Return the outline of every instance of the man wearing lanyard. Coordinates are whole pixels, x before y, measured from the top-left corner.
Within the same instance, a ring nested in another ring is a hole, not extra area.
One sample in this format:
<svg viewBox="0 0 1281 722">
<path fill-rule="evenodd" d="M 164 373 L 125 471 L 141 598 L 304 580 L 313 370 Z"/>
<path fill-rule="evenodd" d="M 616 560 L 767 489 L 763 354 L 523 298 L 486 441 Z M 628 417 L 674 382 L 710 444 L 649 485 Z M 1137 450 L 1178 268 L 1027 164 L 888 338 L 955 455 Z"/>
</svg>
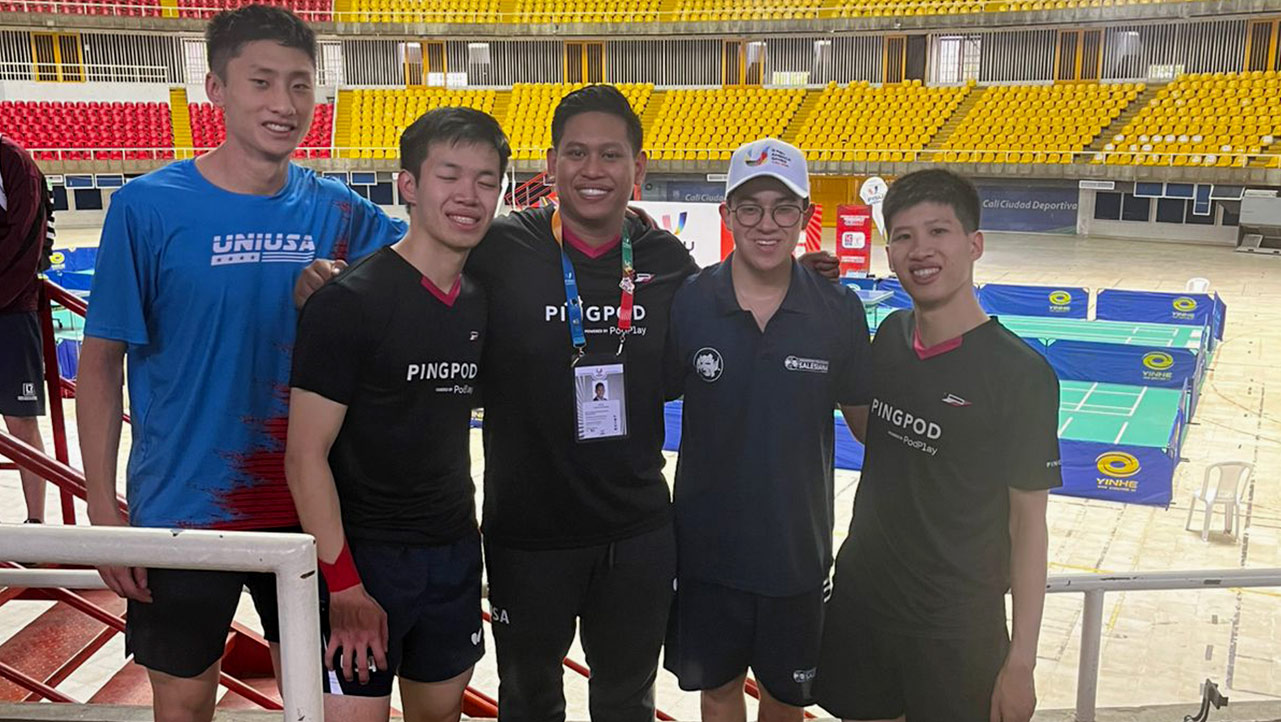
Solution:
<svg viewBox="0 0 1281 722">
<path fill-rule="evenodd" d="M 657 663 L 675 576 L 675 544 L 661 449 L 664 437 L 662 363 L 670 305 L 678 285 L 698 268 L 678 238 L 627 216 L 627 204 L 645 172 L 641 123 L 623 95 L 609 85 L 587 86 L 565 97 L 555 111 L 547 166 L 556 179 L 560 208 L 519 212 L 496 221 L 485 241 L 470 255 L 466 272 L 489 291 L 488 338 L 483 357 L 485 468 L 484 531 L 494 637 L 498 655 L 500 714 L 510 720 L 564 720 L 561 662 L 581 622 L 582 644 L 592 669 L 589 706 L 595 722 L 653 720 Z M 603 400 L 596 400 L 596 385 L 604 384 Z"/>
</svg>

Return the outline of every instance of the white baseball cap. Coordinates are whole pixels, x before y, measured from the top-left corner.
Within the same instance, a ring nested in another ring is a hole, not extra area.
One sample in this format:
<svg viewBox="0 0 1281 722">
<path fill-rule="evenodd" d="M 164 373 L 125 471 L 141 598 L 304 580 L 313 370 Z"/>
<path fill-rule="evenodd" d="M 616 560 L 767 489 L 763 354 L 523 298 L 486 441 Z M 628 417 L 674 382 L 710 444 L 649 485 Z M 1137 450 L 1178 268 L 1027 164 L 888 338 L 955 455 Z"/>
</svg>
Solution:
<svg viewBox="0 0 1281 722">
<path fill-rule="evenodd" d="M 769 177 L 777 179 L 793 192 L 802 198 L 809 198 L 810 192 L 806 158 L 801 150 L 783 141 L 771 138 L 766 138 L 747 143 L 739 147 L 732 155 L 726 183 L 726 197 L 744 183 L 759 177 Z"/>
</svg>

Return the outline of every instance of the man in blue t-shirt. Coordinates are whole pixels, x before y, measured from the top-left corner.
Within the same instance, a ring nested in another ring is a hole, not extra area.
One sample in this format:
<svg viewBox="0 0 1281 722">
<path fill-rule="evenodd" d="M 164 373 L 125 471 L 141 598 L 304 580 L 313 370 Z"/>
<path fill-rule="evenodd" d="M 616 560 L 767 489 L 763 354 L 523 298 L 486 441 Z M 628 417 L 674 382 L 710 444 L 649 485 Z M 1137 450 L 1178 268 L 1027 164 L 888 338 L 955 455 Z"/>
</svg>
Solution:
<svg viewBox="0 0 1281 722">
<path fill-rule="evenodd" d="M 129 523 L 135 526 L 271 530 L 296 529 L 298 522 L 283 470 L 290 356 L 297 319 L 291 293 L 301 273 L 329 267 L 317 259 L 355 259 L 401 238 L 406 228 L 341 184 L 290 163 L 290 157 L 310 125 L 313 114 L 316 46 L 313 32 L 294 15 L 276 8 L 251 6 L 216 16 L 207 29 L 209 97 L 225 112 L 227 139 L 220 147 L 194 161 L 177 162 L 131 182 L 114 194 L 103 231 L 81 361 L 77 416 L 88 491 L 88 515 L 94 525 L 123 525 L 115 500 L 116 464 L 120 436 L 122 364 L 127 355 L 133 442 L 127 472 Z M 109 587 L 129 600 L 126 648 L 149 672 L 158 720 L 208 720 L 212 718 L 222 650 L 243 586 L 250 586 L 268 641 L 279 641 L 273 578 L 268 574 L 103 567 L 99 571 Z"/>
</svg>

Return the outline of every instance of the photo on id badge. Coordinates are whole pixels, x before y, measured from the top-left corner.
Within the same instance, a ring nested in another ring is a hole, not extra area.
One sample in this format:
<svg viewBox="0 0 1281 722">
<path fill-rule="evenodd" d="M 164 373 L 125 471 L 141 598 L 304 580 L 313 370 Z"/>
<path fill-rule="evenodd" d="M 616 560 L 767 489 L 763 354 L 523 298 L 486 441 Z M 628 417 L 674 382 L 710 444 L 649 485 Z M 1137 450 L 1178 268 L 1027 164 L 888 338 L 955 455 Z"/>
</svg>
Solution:
<svg viewBox="0 0 1281 722">
<path fill-rule="evenodd" d="M 625 398 L 624 367 L 621 362 L 607 363 L 580 363 L 574 367 L 575 401 L 577 420 L 577 441 L 590 441 L 621 438 L 628 436 Z"/>
</svg>

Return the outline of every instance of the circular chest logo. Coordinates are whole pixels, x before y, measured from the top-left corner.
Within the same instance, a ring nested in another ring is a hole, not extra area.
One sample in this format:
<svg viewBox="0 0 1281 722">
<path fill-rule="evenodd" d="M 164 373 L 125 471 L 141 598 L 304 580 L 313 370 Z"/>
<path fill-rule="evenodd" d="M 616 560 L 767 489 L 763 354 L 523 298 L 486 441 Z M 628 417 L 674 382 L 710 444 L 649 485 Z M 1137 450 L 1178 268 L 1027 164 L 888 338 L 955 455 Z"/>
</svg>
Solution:
<svg viewBox="0 0 1281 722">
<path fill-rule="evenodd" d="M 1070 292 L 1060 290 L 1049 293 L 1049 300 L 1052 304 L 1061 306 L 1070 304 L 1072 298 Z"/>
<path fill-rule="evenodd" d="M 698 350 L 694 356 L 694 371 L 700 378 L 709 383 L 718 380 L 723 370 L 723 360 L 721 355 L 715 348 L 705 347 Z"/>
<path fill-rule="evenodd" d="M 1154 351 L 1144 355 L 1143 359 L 1143 365 L 1149 369 L 1156 371 L 1163 371 L 1168 369 L 1173 365 L 1174 361 L 1173 357 L 1168 352 Z"/>
<path fill-rule="evenodd" d="M 1110 451 L 1099 455 L 1096 459 L 1096 465 L 1099 472 L 1107 476 L 1119 478 L 1124 478 L 1132 476 L 1140 471 L 1141 467 L 1137 458 L 1128 453 L 1116 451 Z"/>
<path fill-rule="evenodd" d="M 1186 312 L 1194 311 L 1197 307 L 1197 302 L 1195 299 L 1188 297 L 1179 297 L 1173 300 L 1172 305 L 1175 310 Z"/>
<path fill-rule="evenodd" d="M 50 264 L 54 266 L 59 266 L 65 263 L 65 256 L 63 252 L 59 251 L 54 251 L 49 257 Z"/>
</svg>

